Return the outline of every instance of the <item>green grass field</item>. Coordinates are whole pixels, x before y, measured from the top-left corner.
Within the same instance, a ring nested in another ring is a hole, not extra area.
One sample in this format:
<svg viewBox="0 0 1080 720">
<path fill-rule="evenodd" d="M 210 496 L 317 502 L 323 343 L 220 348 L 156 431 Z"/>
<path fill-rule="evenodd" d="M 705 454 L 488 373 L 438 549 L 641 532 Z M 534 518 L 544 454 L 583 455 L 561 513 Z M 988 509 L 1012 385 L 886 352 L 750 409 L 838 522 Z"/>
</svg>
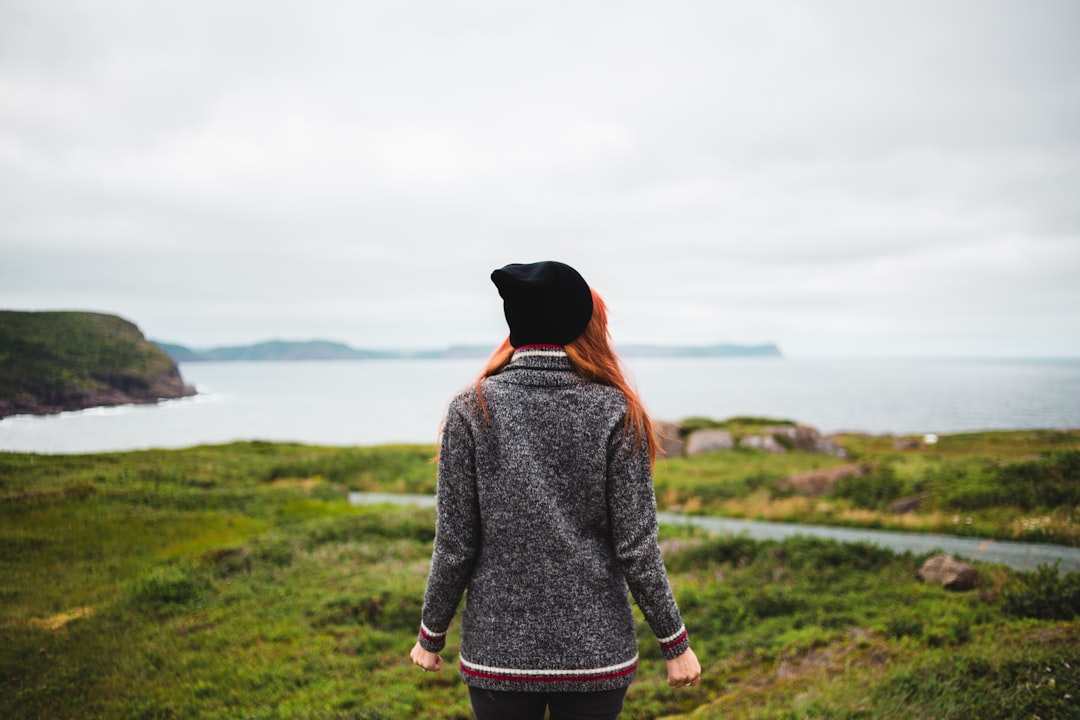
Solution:
<svg viewBox="0 0 1080 720">
<path fill-rule="evenodd" d="M 442 674 L 423 674 L 409 664 L 433 536 L 434 511 L 391 507 L 351 507 L 347 490 L 434 491 L 433 447 L 326 448 L 286 444 L 242 443 L 182 450 L 67 456 L 0 453 L 0 718 L 469 718 L 467 694 L 456 674 L 457 625 L 452 629 Z M 1080 697 L 1080 574 L 1017 573 L 1000 566 L 979 565 L 979 588 L 958 594 L 920 583 L 915 574 L 924 558 L 805 538 L 773 543 L 709 536 L 686 528 L 663 528 L 663 543 L 672 581 L 705 674 L 700 688 L 674 692 L 664 683 L 662 658 L 642 625 L 642 666 L 628 697 L 624 718 L 1075 718 Z M 958 533 L 983 528 L 1010 534 L 1019 518 L 1050 517 L 1031 538 L 1076 541 L 1077 435 L 1065 433 L 991 433 L 946 437 L 932 449 L 894 450 L 890 440 L 854 437 L 844 440 L 855 457 L 846 462 L 817 456 L 739 452 L 660 462 L 655 480 L 661 504 L 700 512 L 797 519 L 801 502 L 816 520 L 929 528 L 967 502 Z M 783 477 L 843 462 L 867 463 L 870 488 L 841 487 L 807 498 L 784 487 Z M 929 493 L 918 522 L 888 514 L 883 497 L 913 491 Z"/>
</svg>

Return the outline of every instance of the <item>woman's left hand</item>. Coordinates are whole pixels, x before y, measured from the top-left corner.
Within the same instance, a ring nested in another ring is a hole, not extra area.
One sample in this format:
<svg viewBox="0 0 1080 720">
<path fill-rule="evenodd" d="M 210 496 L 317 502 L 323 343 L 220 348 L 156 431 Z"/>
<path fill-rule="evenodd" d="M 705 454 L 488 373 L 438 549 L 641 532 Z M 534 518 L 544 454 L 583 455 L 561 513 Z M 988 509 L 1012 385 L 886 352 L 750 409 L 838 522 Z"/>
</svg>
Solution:
<svg viewBox="0 0 1080 720">
<path fill-rule="evenodd" d="M 426 671 L 438 671 L 442 669 L 442 660 L 440 655 L 429 651 L 423 648 L 418 641 L 414 646 L 410 654 L 413 663 Z"/>
</svg>

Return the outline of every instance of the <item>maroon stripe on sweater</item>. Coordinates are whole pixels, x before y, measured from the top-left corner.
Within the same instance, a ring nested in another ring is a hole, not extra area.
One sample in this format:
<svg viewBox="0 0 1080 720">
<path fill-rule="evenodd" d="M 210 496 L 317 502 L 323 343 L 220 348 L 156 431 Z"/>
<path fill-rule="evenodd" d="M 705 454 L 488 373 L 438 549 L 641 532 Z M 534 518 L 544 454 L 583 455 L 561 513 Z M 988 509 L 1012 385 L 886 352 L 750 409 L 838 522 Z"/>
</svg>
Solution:
<svg viewBox="0 0 1080 720">
<path fill-rule="evenodd" d="M 442 641 L 444 635 L 434 636 L 428 634 L 422 626 L 420 629 L 420 635 L 426 640 L 433 643 Z"/>
<path fill-rule="evenodd" d="M 676 646 L 686 640 L 688 635 L 685 629 L 679 636 L 670 642 L 660 644 L 663 649 L 668 649 Z"/>
</svg>

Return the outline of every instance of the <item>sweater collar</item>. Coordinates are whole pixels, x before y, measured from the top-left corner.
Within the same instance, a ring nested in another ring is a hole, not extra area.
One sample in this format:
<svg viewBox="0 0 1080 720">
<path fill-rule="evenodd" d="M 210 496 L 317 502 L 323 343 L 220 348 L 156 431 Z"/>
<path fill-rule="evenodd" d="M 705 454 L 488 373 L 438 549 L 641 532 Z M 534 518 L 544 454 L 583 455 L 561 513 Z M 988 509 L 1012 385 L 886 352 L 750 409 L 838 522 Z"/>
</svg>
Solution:
<svg viewBox="0 0 1080 720">
<path fill-rule="evenodd" d="M 581 377 L 577 374 L 565 350 L 561 346 L 531 345 L 517 348 L 508 364 L 495 376 L 514 383 L 534 385 L 555 385 L 574 384 L 582 381 Z"/>
<path fill-rule="evenodd" d="M 566 352 L 563 346 L 543 344 L 534 344 L 522 346 L 516 349 L 511 358 L 511 362 L 517 361 L 521 358 L 530 357 L 560 357 L 564 358 L 568 357 Z"/>
</svg>

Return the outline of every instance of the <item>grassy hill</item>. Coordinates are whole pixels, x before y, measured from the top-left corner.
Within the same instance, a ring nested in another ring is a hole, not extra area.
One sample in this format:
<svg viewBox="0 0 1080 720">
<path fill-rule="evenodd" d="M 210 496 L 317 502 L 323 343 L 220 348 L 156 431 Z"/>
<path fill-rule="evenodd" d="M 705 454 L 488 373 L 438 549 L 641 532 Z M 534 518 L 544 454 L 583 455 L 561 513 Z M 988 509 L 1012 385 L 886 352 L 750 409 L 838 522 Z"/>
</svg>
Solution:
<svg viewBox="0 0 1080 720">
<path fill-rule="evenodd" d="M 434 488 L 433 446 L 330 448 L 277 443 L 238 443 L 224 446 L 92 455 L 0 454 L 0 717 L 16 720 L 167 718 L 285 720 L 463 719 L 470 717 L 467 692 L 457 677 L 460 621 L 452 623 L 442 673 L 420 673 L 407 660 L 417 632 L 435 522 L 434 510 L 348 504 L 348 489 L 430 493 Z M 919 581 L 917 571 L 926 555 L 897 554 L 872 546 L 806 538 L 756 542 L 741 536 L 711 536 L 688 527 L 664 526 L 661 540 L 674 591 L 704 670 L 701 686 L 677 691 L 665 686 L 661 653 L 638 613 L 641 667 L 627 698 L 624 720 L 667 718 L 743 720 L 872 720 L 1072 718 L 1080 692 L 1080 573 L 1061 574 L 1048 567 L 1028 574 L 977 561 L 978 589 L 959 593 Z M 953 475 L 958 461 L 1022 467 L 1026 455 L 1048 462 L 1064 449 L 1075 453 L 1076 439 L 1011 433 L 947 437 L 934 449 L 894 451 L 854 437 L 849 448 L 862 462 L 895 462 L 898 477 L 921 455 L 926 473 Z M 774 456 L 755 449 L 670 461 L 658 491 L 691 492 L 710 510 L 710 488 L 752 504 L 774 474 L 808 469 L 827 457 L 789 454 L 782 469 Z M 997 512 L 1030 513 L 1011 504 L 1011 479 L 993 474 Z M 1049 465 L 1025 474 L 1035 486 L 1056 481 Z M 844 508 L 848 498 L 818 498 Z M 1075 501 L 1063 510 L 1075 519 Z"/>
<path fill-rule="evenodd" d="M 194 394 L 194 390 L 183 383 L 176 365 L 166 353 L 145 339 L 135 324 L 114 315 L 86 312 L 34 312 L 0 311 L 0 417 L 22 413 L 50 413 L 96 406 L 155 401 Z"/>
</svg>

